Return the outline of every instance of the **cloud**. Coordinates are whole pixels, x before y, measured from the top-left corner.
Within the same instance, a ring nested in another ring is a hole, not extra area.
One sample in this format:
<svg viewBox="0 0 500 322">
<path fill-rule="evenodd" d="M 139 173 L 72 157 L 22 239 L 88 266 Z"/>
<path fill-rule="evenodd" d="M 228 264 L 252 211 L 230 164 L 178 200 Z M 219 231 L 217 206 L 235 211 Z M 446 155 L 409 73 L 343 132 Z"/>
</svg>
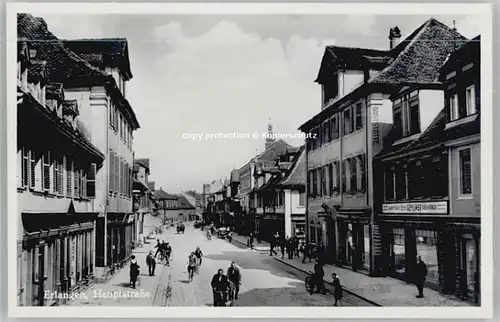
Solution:
<svg viewBox="0 0 500 322">
<path fill-rule="evenodd" d="M 322 40 L 291 35 L 285 42 L 271 37 L 262 37 L 256 33 L 244 31 L 235 23 L 223 19 L 204 33 L 196 36 L 187 36 L 180 22 L 172 22 L 155 28 L 152 33 L 158 43 L 165 45 L 166 51 L 155 67 L 156 75 L 161 75 L 154 86 L 147 90 L 155 93 L 155 101 L 141 101 L 149 105 L 147 113 L 142 113 L 141 123 L 148 124 L 138 132 L 136 142 L 137 155 L 150 157 L 162 165 L 153 169 L 153 176 L 164 186 L 189 188 L 189 184 L 196 184 L 193 188 L 201 188 L 201 182 L 208 182 L 223 176 L 227 176 L 233 167 L 239 168 L 258 152 L 264 150 L 264 139 L 212 140 L 193 141 L 182 138 L 183 133 L 231 133 L 236 132 L 252 134 L 266 132 L 269 117 L 273 120 L 275 132 L 287 133 L 296 132 L 297 127 L 320 110 L 318 85 L 314 83 L 320 60 L 326 43 L 334 43 L 334 39 Z M 147 94 L 131 89 L 129 95 L 131 101 L 138 102 Z M 154 148 L 146 148 L 152 136 L 160 138 L 154 142 Z M 302 144 L 301 139 L 290 143 Z"/>
</svg>

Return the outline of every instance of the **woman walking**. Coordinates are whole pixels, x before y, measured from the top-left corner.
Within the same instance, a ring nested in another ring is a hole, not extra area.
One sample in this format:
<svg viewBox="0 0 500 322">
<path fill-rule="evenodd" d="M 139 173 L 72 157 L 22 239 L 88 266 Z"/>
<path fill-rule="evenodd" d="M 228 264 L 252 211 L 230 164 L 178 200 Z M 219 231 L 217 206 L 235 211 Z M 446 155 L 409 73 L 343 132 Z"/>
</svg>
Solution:
<svg viewBox="0 0 500 322">
<path fill-rule="evenodd" d="M 135 289 L 138 276 L 139 276 L 139 266 L 136 259 L 135 260 L 135 255 L 132 255 L 131 257 L 130 272 L 130 285 Z"/>
</svg>

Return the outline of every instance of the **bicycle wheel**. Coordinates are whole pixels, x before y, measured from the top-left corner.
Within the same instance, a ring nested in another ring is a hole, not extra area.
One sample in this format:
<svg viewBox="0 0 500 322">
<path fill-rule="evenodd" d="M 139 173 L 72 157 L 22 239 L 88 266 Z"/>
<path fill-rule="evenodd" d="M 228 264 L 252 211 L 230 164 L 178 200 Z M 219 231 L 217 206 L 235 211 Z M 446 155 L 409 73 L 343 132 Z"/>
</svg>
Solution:
<svg viewBox="0 0 500 322">
<path fill-rule="evenodd" d="M 306 290 L 310 293 L 314 292 L 313 291 L 313 286 L 314 288 L 312 281 L 312 279 L 309 275 L 307 278 L 306 276 L 305 283 Z"/>
</svg>

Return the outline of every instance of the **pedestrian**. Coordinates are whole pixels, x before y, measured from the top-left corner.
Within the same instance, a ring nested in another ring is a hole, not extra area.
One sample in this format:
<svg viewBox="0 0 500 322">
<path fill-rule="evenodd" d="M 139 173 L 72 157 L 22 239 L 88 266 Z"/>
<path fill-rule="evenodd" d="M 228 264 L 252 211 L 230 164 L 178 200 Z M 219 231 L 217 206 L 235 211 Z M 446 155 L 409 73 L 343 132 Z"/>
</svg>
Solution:
<svg viewBox="0 0 500 322">
<path fill-rule="evenodd" d="M 229 231 L 227 237 L 229 242 L 231 243 L 232 241 L 232 236 L 233 232 L 231 231 Z"/>
<path fill-rule="evenodd" d="M 239 290 L 241 282 L 241 274 L 239 269 L 236 265 L 234 261 L 232 261 L 230 267 L 228 268 L 227 275 L 229 281 L 233 283 L 234 289 L 234 299 L 237 300 L 238 298 Z"/>
<path fill-rule="evenodd" d="M 253 250 L 254 246 L 254 237 L 253 233 L 250 233 L 249 240 L 249 245 L 252 250 Z"/>
<path fill-rule="evenodd" d="M 326 250 L 324 243 L 322 241 L 319 243 L 318 250 L 318 255 L 322 264 L 325 262 L 325 258 Z"/>
<path fill-rule="evenodd" d="M 311 251 L 311 244 L 307 243 L 304 242 L 303 251 L 303 256 L 302 263 L 305 263 L 307 257 L 309 260 L 309 264 L 311 261 L 310 253 Z"/>
<path fill-rule="evenodd" d="M 294 245 L 295 257 L 299 258 L 300 256 L 299 243 L 300 245 L 299 238 L 296 236 L 294 236 Z"/>
<path fill-rule="evenodd" d="M 287 248 L 288 258 L 289 260 L 293 259 L 293 258 L 294 248 L 293 250 L 294 244 L 293 239 L 291 237 L 287 237 Z"/>
<path fill-rule="evenodd" d="M 152 250 L 150 250 L 149 253 L 146 258 L 146 263 L 148 267 L 149 272 L 149 276 L 155 276 L 155 273 L 156 261 L 154 256 Z"/>
<path fill-rule="evenodd" d="M 282 256 L 282 260 L 284 258 L 286 247 L 286 239 L 282 238 L 281 237 L 280 244 L 280 248 Z"/>
<path fill-rule="evenodd" d="M 414 270 L 414 278 L 415 284 L 418 290 L 418 295 L 415 296 L 418 298 L 423 298 L 423 290 L 425 279 L 428 273 L 426 265 L 421 259 L 421 255 L 416 257 L 416 262 Z"/>
<path fill-rule="evenodd" d="M 273 235 L 270 240 L 270 252 L 269 256 L 277 255 L 277 253 L 274 249 L 276 246 L 276 240 L 274 235 Z"/>
<path fill-rule="evenodd" d="M 319 259 L 315 259 L 314 270 L 314 278 L 316 282 L 318 292 L 321 292 L 322 294 L 326 294 L 326 291 L 323 278 L 324 276 L 324 271 L 322 263 Z"/>
<path fill-rule="evenodd" d="M 227 291 L 229 287 L 229 282 L 227 277 L 223 273 L 223 269 L 219 269 L 217 273 L 213 277 L 211 283 L 212 289 L 213 291 L 214 307 L 220 306 L 224 306 L 225 302 L 225 296 L 224 296 Z"/>
<path fill-rule="evenodd" d="M 334 306 L 337 306 L 337 304 L 340 300 L 340 303 L 343 296 L 343 292 L 341 284 L 339 279 L 336 273 L 332 273 L 333 284 L 334 290 L 334 297 L 335 301 Z"/>
<path fill-rule="evenodd" d="M 132 255 L 131 257 L 130 272 L 130 285 L 135 289 L 138 276 L 139 276 L 139 266 L 135 257 L 135 255 Z"/>
</svg>

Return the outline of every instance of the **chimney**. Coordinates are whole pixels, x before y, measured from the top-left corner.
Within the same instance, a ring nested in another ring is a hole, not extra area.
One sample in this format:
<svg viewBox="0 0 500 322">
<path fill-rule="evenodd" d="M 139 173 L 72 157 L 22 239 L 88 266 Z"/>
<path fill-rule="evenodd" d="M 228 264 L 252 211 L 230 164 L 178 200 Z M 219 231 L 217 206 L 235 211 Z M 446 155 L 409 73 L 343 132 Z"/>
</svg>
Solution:
<svg viewBox="0 0 500 322">
<path fill-rule="evenodd" d="M 399 43 L 401 37 L 401 33 L 400 29 L 396 26 L 394 28 L 390 28 L 389 38 L 390 42 L 390 50 L 391 50 L 396 47 Z"/>
</svg>

